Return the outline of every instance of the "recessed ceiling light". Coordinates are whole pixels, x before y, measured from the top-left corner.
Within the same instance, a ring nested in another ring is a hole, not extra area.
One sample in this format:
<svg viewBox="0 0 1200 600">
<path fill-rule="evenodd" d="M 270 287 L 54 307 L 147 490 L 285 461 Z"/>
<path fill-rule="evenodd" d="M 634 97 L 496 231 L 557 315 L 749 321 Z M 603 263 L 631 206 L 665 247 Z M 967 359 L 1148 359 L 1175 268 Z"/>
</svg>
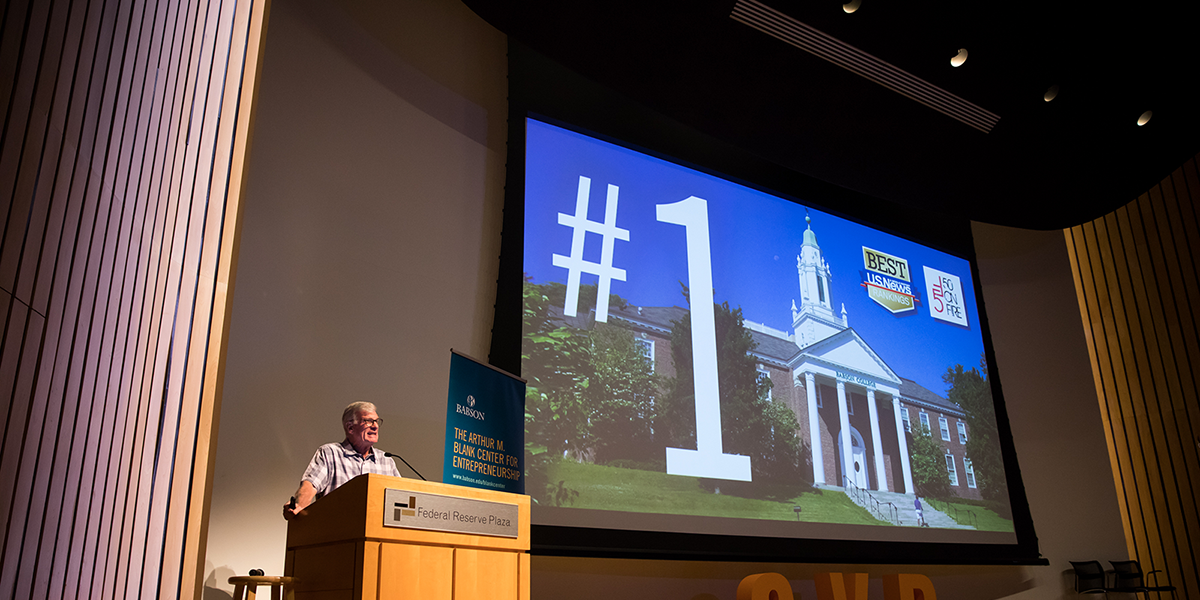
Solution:
<svg viewBox="0 0 1200 600">
<path fill-rule="evenodd" d="M 847 3 L 842 5 L 843 10 L 847 13 L 854 13 L 861 5 L 862 0 L 852 0 Z"/>
<path fill-rule="evenodd" d="M 952 58 L 950 62 L 953 67 L 958 67 L 965 63 L 967 59 L 968 55 L 968 51 L 964 48 L 958 50 L 958 53 Z"/>
<path fill-rule="evenodd" d="M 1138 126 L 1142 126 L 1148 123 L 1152 117 L 1153 114 L 1152 111 L 1145 111 L 1139 118 L 1137 122 Z"/>
<path fill-rule="evenodd" d="M 1044 101 L 1049 102 L 1055 99 L 1059 91 L 1059 85 L 1053 85 L 1044 93 Z"/>
</svg>

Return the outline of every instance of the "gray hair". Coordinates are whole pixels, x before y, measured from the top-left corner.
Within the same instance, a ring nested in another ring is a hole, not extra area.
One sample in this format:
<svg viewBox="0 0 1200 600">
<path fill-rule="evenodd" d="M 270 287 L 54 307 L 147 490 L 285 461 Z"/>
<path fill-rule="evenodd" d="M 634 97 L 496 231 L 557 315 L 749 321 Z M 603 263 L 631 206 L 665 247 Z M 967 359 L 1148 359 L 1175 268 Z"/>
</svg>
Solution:
<svg viewBox="0 0 1200 600">
<path fill-rule="evenodd" d="M 373 403 L 360 401 L 349 404 L 343 411 L 342 420 L 344 430 L 347 426 L 358 422 L 358 417 L 361 413 L 368 412 L 377 412 L 376 406 Z"/>
</svg>

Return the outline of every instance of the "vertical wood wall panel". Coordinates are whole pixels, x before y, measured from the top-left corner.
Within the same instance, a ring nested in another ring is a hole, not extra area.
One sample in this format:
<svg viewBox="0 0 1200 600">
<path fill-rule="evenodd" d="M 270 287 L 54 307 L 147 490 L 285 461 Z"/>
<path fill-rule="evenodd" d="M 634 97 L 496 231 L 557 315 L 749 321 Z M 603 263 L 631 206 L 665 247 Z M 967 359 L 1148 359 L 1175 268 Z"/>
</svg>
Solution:
<svg viewBox="0 0 1200 600">
<path fill-rule="evenodd" d="M 8 115 L 8 109 L 13 99 L 13 85 L 16 80 L 16 72 L 23 46 L 23 36 L 25 16 L 32 0 L 8 0 L 4 5 L 4 10 L 0 12 L 0 115 Z M 0 232 L 6 229 L 8 208 L 11 198 L 8 194 L 0 192 Z"/>
<path fill-rule="evenodd" d="M 183 244 L 187 236 L 186 223 L 179 222 L 188 215 L 188 208 L 177 190 L 186 185 L 179 177 L 179 153 L 187 148 L 181 144 L 186 137 L 182 129 L 174 139 L 175 157 L 168 185 L 163 188 L 168 194 L 168 204 L 175 213 L 167 218 L 169 224 L 162 238 L 163 250 L 159 257 L 160 280 L 156 295 L 158 302 L 154 310 L 154 318 L 175 323 L 171 329 L 155 328 L 153 364 L 147 371 L 151 375 L 143 389 L 149 422 L 147 427 L 155 427 L 162 434 L 163 444 L 153 448 L 157 455 L 143 454 L 142 479 L 139 483 L 134 534 L 135 544 L 130 564 L 144 564 L 144 570 L 127 575 L 128 589 L 145 589 L 151 572 L 156 574 L 160 566 L 160 527 L 157 522 L 165 516 L 157 508 L 166 496 L 151 488 L 148 483 L 150 477 L 159 482 L 167 482 L 177 434 L 175 423 L 176 407 L 174 403 L 159 403 L 154 400 L 177 388 L 170 380 L 171 370 L 186 362 L 186 356 L 173 353 L 172 338 L 187 335 L 178 319 L 186 307 L 177 301 L 179 289 L 185 284 L 179 264 Z M 204 28 L 203 6 L 196 21 L 188 30 L 195 33 L 190 39 L 190 49 L 183 55 L 188 57 L 187 77 L 179 79 L 189 85 L 200 85 L 202 80 L 194 65 L 198 49 L 209 33 Z M 194 107 L 194 98 L 184 93 L 182 106 Z M 144 452 L 152 448 L 148 445 L 143 445 Z M 145 431 L 143 439 L 153 432 Z"/>
<path fill-rule="evenodd" d="M 130 69 L 130 102 L 126 114 L 126 124 L 119 148 L 123 160 L 117 167 L 115 174 L 116 184 L 123 192 L 128 188 L 131 171 L 136 160 L 137 142 L 147 132 L 138 130 L 140 125 L 146 125 L 142 117 L 144 105 L 150 105 L 154 82 L 153 78 L 147 78 L 147 64 L 150 58 L 155 34 L 153 23 L 161 3 L 147 2 L 139 7 L 136 42 L 131 41 L 135 56 Z M 157 420 L 152 410 L 147 414 L 146 429 L 138 439 L 141 449 L 142 467 L 137 489 L 140 498 L 154 493 L 153 476 L 145 472 L 145 465 L 153 460 L 157 445 L 152 441 L 169 442 L 169 438 L 163 436 L 153 427 Z M 138 524 L 144 516 L 144 511 L 135 508 L 130 516 L 134 519 L 133 536 L 128 547 L 127 558 L 123 565 L 141 565 L 141 569 L 154 569 L 156 565 L 147 563 L 148 557 Z M 117 583 L 126 594 L 138 595 L 137 576 L 138 570 L 129 569 L 118 574 Z M 142 405 L 154 406 L 154 399 L 143 396 Z"/>
<path fill-rule="evenodd" d="M 1187 486 L 1186 468 L 1181 469 L 1188 449 L 1182 442 L 1170 398 L 1178 398 L 1181 392 L 1177 377 L 1164 367 L 1161 341 L 1166 334 L 1164 320 L 1157 317 L 1161 300 L 1150 293 L 1154 288 L 1147 286 L 1148 266 L 1138 247 L 1138 239 L 1134 232 L 1141 229 L 1141 222 L 1133 211 L 1121 210 L 1112 215 L 1118 221 L 1123 260 L 1115 262 L 1130 265 L 1129 286 L 1137 292 L 1134 316 L 1129 320 L 1136 333 L 1131 342 L 1138 361 L 1149 365 L 1148 376 L 1141 382 L 1146 394 L 1144 401 L 1145 408 L 1138 416 L 1150 423 L 1159 468 L 1153 472 L 1160 478 L 1158 486 L 1167 507 L 1165 519 L 1159 518 L 1159 531 L 1177 529 L 1180 520 L 1186 521 L 1189 508 L 1192 504 L 1191 494 Z M 1181 548 L 1172 542 L 1163 546 L 1164 553 L 1163 564 L 1181 564 Z"/>
<path fill-rule="evenodd" d="M 119 304 L 112 294 L 114 285 L 120 285 L 114 279 L 114 258 L 119 252 L 125 235 L 122 216 L 128 205 L 121 196 L 110 198 L 102 243 L 99 247 L 99 285 L 91 312 L 91 333 L 87 342 L 84 380 L 76 421 L 80 424 L 70 446 L 70 465 L 86 465 L 97 450 L 99 433 L 99 422 L 103 414 L 104 405 L 99 401 L 107 371 L 111 367 L 112 329 L 111 321 L 108 317 Z M 79 507 L 88 504 L 94 469 L 76 469 L 70 471 L 67 488 L 62 499 L 63 510 L 55 521 L 48 519 L 48 524 L 57 521 L 58 528 L 53 556 L 39 559 L 39 565 L 50 561 L 52 573 L 66 571 L 66 556 L 72 546 L 71 536 L 74 529 Z M 65 580 L 55 577 L 49 584 L 51 597 L 58 597 Z M 113 186 L 102 187 L 102 193 L 111 194 Z M 109 152 L 110 161 L 123 155 Z M 41 589 L 35 589 L 34 596 L 41 597 Z"/>
<path fill-rule="evenodd" d="M 1195 202 L 1182 200 L 1200 198 L 1200 181 L 1197 176 L 1196 161 L 1191 161 L 1174 174 L 1173 178 L 1180 202 L 1180 217 L 1188 234 L 1188 246 L 1195 249 L 1200 242 L 1200 215 L 1197 211 Z M 1193 401 L 1189 402 L 1185 394 L 1179 393 L 1171 396 L 1172 403 L 1182 440 L 1195 440 L 1198 451 L 1181 453 L 1187 464 L 1190 482 L 1200 482 L 1200 403 Z M 1195 380 L 1196 374 L 1192 369 L 1182 373 L 1182 384 L 1191 389 L 1200 387 Z M 1191 255 L 1192 265 L 1191 279 L 1200 278 L 1200 269 L 1195 255 Z M 1192 500 L 1200 506 L 1200 484 L 1192 487 Z M 1200 510 L 1191 515 L 1194 522 L 1200 520 Z M 1193 339 L 1197 336 L 1193 332 Z"/>
<path fill-rule="evenodd" d="M 1112 273 L 1111 282 L 1117 282 L 1121 295 L 1128 300 L 1112 307 L 1123 327 L 1123 334 L 1120 343 L 1121 354 L 1118 360 L 1133 369 L 1134 376 L 1128 382 L 1130 393 L 1130 412 L 1138 430 L 1137 438 L 1143 451 L 1145 469 L 1144 490 L 1153 501 L 1153 519 L 1149 520 L 1152 528 L 1149 539 L 1161 538 L 1165 528 L 1169 529 L 1178 505 L 1172 505 L 1174 485 L 1169 468 L 1171 457 L 1165 447 L 1161 415 L 1151 407 L 1158 402 L 1154 378 L 1149 374 L 1145 349 L 1146 337 L 1143 327 L 1153 321 L 1141 318 L 1141 307 L 1128 293 L 1134 288 L 1129 259 L 1122 238 L 1122 232 L 1128 228 L 1127 211 L 1117 211 L 1104 217 L 1106 225 L 1105 236 L 1111 249 L 1109 268 Z M 1170 564 L 1178 562 L 1172 544 L 1150 544 L 1148 549 L 1154 564 Z"/>
<path fill-rule="evenodd" d="M 1162 434 L 1159 440 L 1163 447 L 1163 454 L 1158 472 L 1162 478 L 1161 489 L 1171 509 L 1160 530 L 1181 532 L 1182 535 L 1164 535 L 1163 542 L 1166 559 L 1164 564 L 1188 567 L 1194 562 L 1188 560 L 1192 553 L 1191 531 L 1197 531 L 1195 492 L 1187 482 L 1191 479 L 1187 465 L 1188 455 L 1196 456 L 1195 447 L 1191 444 L 1185 444 L 1181 426 L 1173 406 L 1187 394 L 1182 386 L 1174 386 L 1179 390 L 1172 394 L 1166 391 L 1156 395 L 1146 406 L 1147 417 L 1162 424 Z M 1197 299 L 1194 283 L 1185 280 L 1190 279 L 1192 256 L 1179 250 L 1197 247 L 1188 242 L 1182 228 L 1182 215 L 1179 211 L 1179 196 L 1172 182 L 1173 177 L 1169 177 L 1149 193 L 1149 200 L 1159 217 L 1159 223 L 1167 225 L 1171 231 L 1167 245 L 1172 249 L 1167 258 L 1169 276 L 1174 277 L 1185 304 L 1179 306 L 1179 320 L 1184 332 L 1189 324 L 1194 328 L 1194 317 L 1190 302 Z M 1186 357 L 1189 365 L 1199 357 L 1189 351 Z M 1149 326 L 1153 321 L 1147 317 L 1143 322 Z M 1178 374 L 1174 379 L 1181 379 L 1183 374 Z M 1188 336 L 1180 336 L 1186 341 Z"/>
<path fill-rule="evenodd" d="M 1104 374 L 1107 362 L 1103 360 L 1098 350 L 1097 332 L 1092 327 L 1084 327 L 1086 344 L 1093 373 L 1093 380 L 1097 393 L 1102 425 L 1106 433 L 1105 438 L 1113 476 L 1119 499 L 1118 505 L 1128 548 L 1133 548 L 1132 528 L 1127 525 L 1133 520 L 1130 503 L 1122 496 L 1125 492 L 1124 475 L 1128 455 L 1117 450 L 1114 421 L 1111 409 L 1112 403 Z M 1089 276 L 1091 264 L 1087 249 L 1082 243 L 1087 226 L 1080 227 L 1073 238 L 1068 238 L 1066 246 L 1069 260 L 1073 267 L 1072 272 L 1081 316 L 1086 323 L 1098 322 L 1100 311 L 1093 285 L 1095 281 Z"/>
<path fill-rule="evenodd" d="M 66 135 L 68 140 L 79 140 L 79 146 L 62 179 L 70 182 L 64 189 L 56 189 L 54 200 L 57 212 L 65 215 L 60 227 L 59 246 L 53 263 L 43 262 L 44 273 L 38 274 L 51 284 L 38 286 L 43 292 L 35 292 L 35 301 L 44 295 L 50 302 L 50 315 L 63 315 L 63 297 L 69 294 L 72 268 L 73 249 L 83 232 L 85 195 L 90 181 L 99 176 L 92 167 L 97 144 L 103 145 L 104 139 L 97 140 L 101 123 L 103 87 L 107 80 L 107 67 L 112 45 L 112 36 L 116 23 L 116 2 L 106 6 L 98 5 L 87 5 L 87 24 L 83 36 L 83 48 L 78 65 Z M 99 495 L 93 490 L 85 490 L 84 497 L 90 498 Z M 67 321 L 65 331 L 72 331 L 72 323 Z M 78 597 L 67 591 L 62 597 Z M 57 573 L 63 572 L 52 566 L 52 570 Z M 43 351 L 48 356 L 53 356 L 51 352 Z M 86 549 L 88 544 L 79 544 Z M 98 449 L 96 459 L 100 459 Z"/>
<path fill-rule="evenodd" d="M 20 403 L 17 403 L 18 412 L 14 416 L 10 410 L 16 397 L 16 375 L 19 365 L 19 359 L 22 353 L 19 336 L 23 330 L 19 312 L 12 312 L 13 296 L 6 291 L 0 291 L 0 305 L 4 310 L 5 319 L 0 324 L 0 382 L 6 382 L 0 389 L 0 398 L 4 428 L 0 431 L 6 431 L 10 421 L 18 421 L 20 416 Z M 4 484 L 4 478 L 9 477 L 15 472 L 15 467 L 10 468 L 7 462 L 0 469 L 0 485 Z M 6 434 L 0 440 L 2 444 L 7 438 Z M 6 527 L 6 523 L 0 522 L 0 528 Z M 4 529 L 0 529 L 0 539 L 2 539 Z"/>
<path fill-rule="evenodd" d="M 215 165 L 231 164 L 232 134 L 236 119 L 219 119 L 221 114 L 236 115 L 234 110 L 224 111 L 227 105 L 236 103 L 236 90 L 224 80 L 210 76 L 206 95 L 204 123 L 200 156 L 214 159 L 199 161 L 195 183 L 192 187 L 192 221 L 189 226 L 215 235 L 189 236 L 188 267 L 194 275 L 184 279 L 196 282 L 190 302 L 193 307 L 189 332 L 196 332 L 178 340 L 180 349 L 185 348 L 189 359 L 178 383 L 183 395 L 178 420 L 178 442 L 174 459 L 178 462 L 193 463 L 200 415 L 199 409 L 210 338 L 207 333 L 212 325 L 212 304 L 217 283 L 216 272 L 221 242 L 221 223 L 227 206 L 209 202 L 209 198 L 224 196 L 230 169 L 214 169 Z M 214 45 L 205 52 L 210 57 L 204 71 L 218 71 L 228 64 L 244 64 L 245 43 L 238 44 L 236 53 L 233 43 L 236 39 L 246 40 L 246 32 L 236 18 L 247 13 L 234 2 L 228 0 L 220 5 L 219 18 L 215 20 L 216 35 L 210 38 Z M 182 519 L 164 522 L 163 565 L 158 573 L 149 573 L 157 584 L 171 587 L 181 577 L 183 541 L 187 525 Z M 173 494 L 169 500 L 169 513 L 186 513 L 190 498 L 181 494 Z M 193 473 L 175 469 L 171 486 L 182 488 L 190 487 Z"/>
<path fill-rule="evenodd" d="M 149 494 L 147 465 L 152 459 L 155 445 L 147 442 L 147 435 L 155 434 L 146 430 L 158 419 L 151 412 L 154 406 L 147 378 L 153 375 L 152 362 L 155 350 L 150 331 L 158 322 L 145 319 L 145 307 L 162 293 L 158 291 L 160 276 L 156 265 L 147 264 L 145 287 L 133 309 L 139 312 L 138 343 L 134 350 L 132 366 L 127 395 L 121 399 L 130 405 L 126 416 L 124 438 L 130 450 L 119 467 L 120 478 L 118 485 L 121 502 L 116 504 L 113 527 L 120 533 L 113 538 L 121 542 L 112 547 L 108 556 L 108 579 L 99 591 L 103 598 L 119 597 L 122 590 L 128 594 L 136 594 L 136 585 L 131 585 L 130 572 L 137 573 L 144 555 L 144 536 L 138 535 L 138 514 L 144 514 L 144 506 L 138 506 L 138 498 Z M 161 230 L 151 230 L 146 249 L 152 252 L 158 243 Z M 152 179 L 163 177 L 160 164 L 150 168 Z M 158 208 L 159 198 L 144 196 L 145 200 Z"/>
<path fill-rule="evenodd" d="M 7 2 L 0 11 L 0 106 L 5 119 L 0 143 L 0 459 L 0 598 L 194 598 L 199 594 L 224 349 L 237 243 L 239 199 L 251 126 L 266 9 L 264 0 L 48 0 Z"/>
<path fill-rule="evenodd" d="M 230 58 L 230 64 L 242 66 L 240 80 L 230 77 L 226 79 L 222 122 L 228 124 L 224 141 L 217 146 L 228 149 L 230 168 L 224 185 L 225 211 L 216 219 L 217 210 L 209 210 L 215 216 L 210 230 L 221 233 L 214 274 L 216 282 L 211 303 L 212 322 L 208 331 L 203 384 L 201 398 L 217 397 L 223 386 L 224 341 L 228 336 L 230 311 L 218 308 L 230 306 L 235 278 L 242 212 L 241 193 L 247 180 L 246 160 L 249 155 L 254 115 L 253 105 L 259 80 L 259 69 L 264 57 L 269 0 L 255 2 L 239 2 L 235 17 L 236 24 L 230 47 L 238 52 Z M 220 410 L 218 403 L 203 402 L 198 405 L 198 425 L 190 487 L 201 492 L 190 494 L 188 514 L 208 514 L 211 506 L 213 474 L 216 462 L 215 443 Z M 204 576 L 203 546 L 208 536 L 208 519 L 188 519 L 181 568 L 181 581 L 196 581 L 194 592 L 198 597 Z M 222 188 L 214 185 L 209 197 L 221 197 Z M 236 80 L 241 82 L 236 91 L 232 85 Z"/>
<path fill-rule="evenodd" d="M 223 63 L 227 50 L 232 2 L 209 4 L 204 14 L 204 44 L 194 47 L 196 74 L 193 81 L 189 136 L 179 202 L 180 206 L 171 266 L 180 278 L 180 284 L 174 287 L 174 303 L 189 310 L 198 319 L 208 315 L 194 310 L 204 288 L 211 290 L 212 281 L 205 282 L 198 278 L 200 254 L 205 239 L 194 232 L 204 229 L 203 216 L 208 190 L 209 170 L 212 165 L 207 159 L 213 155 L 215 141 L 212 132 L 218 124 L 215 102 L 219 100 L 219 84 L 209 75 Z M 168 379 L 170 390 L 185 390 L 194 371 L 203 368 L 203 362 L 192 355 L 193 320 L 180 318 L 169 342 L 172 361 Z M 152 506 L 148 546 L 165 547 L 171 541 L 167 535 L 167 515 L 171 506 L 183 511 L 182 497 L 158 496 Z M 163 421 L 176 432 L 175 441 L 190 448 L 194 443 L 193 422 L 187 418 L 190 403 L 186 401 L 169 406 L 170 412 Z M 143 573 L 143 586 L 157 586 L 161 577 L 173 580 L 179 577 L 178 553 L 168 551 L 161 554 L 171 562 Z M 160 476 L 174 485 L 187 477 L 180 472 L 174 479 L 165 463 L 166 459 L 174 459 L 178 445 L 163 448 L 164 464 L 159 466 Z"/>
<path fill-rule="evenodd" d="M 14 38 L 22 40 L 22 45 L 16 59 L 16 71 L 11 81 L 5 81 L 6 86 L 13 90 L 13 102 L 6 114 L 5 127 L 0 146 L 0 213 L 5 217 L 4 226 L 0 231 L 0 249 L 10 232 L 19 227 L 20 208 L 13 208 L 27 205 L 28 200 L 17 197 L 14 188 L 21 172 L 22 149 L 28 129 L 28 123 L 33 105 L 34 88 L 38 71 L 38 59 L 43 40 L 51 2 L 33 2 L 14 15 L 12 26 L 23 28 L 12 32 Z M 11 291 L 11 283 L 0 277 L 0 287 Z"/>
<path fill-rule="evenodd" d="M 0 251 L 0 284 L 12 291 L 18 259 L 25 241 L 26 226 L 40 169 L 38 165 L 45 141 L 51 99 L 57 73 L 57 58 L 61 51 L 69 3 L 65 0 L 60 0 L 53 2 L 35 3 L 34 13 L 41 25 L 41 18 L 45 17 L 45 28 L 41 30 L 41 52 L 36 55 L 27 57 L 26 64 L 33 63 L 38 64 L 31 81 L 33 97 L 21 145 L 21 156 L 17 160 L 16 182 L 12 190 L 12 202 L 11 215 Z"/>
<path fill-rule="evenodd" d="M 1131 557 L 1141 561 L 1144 570 L 1159 569 L 1180 589 L 1179 597 L 1200 597 L 1200 436 L 1200 392 L 1195 375 L 1200 366 L 1200 339 L 1195 307 L 1200 303 L 1197 258 L 1200 247 L 1200 226 L 1195 205 L 1199 196 L 1196 157 L 1141 197 L 1109 215 L 1065 232 L 1097 387 Z"/>
<path fill-rule="evenodd" d="M 52 19 L 53 37 L 48 40 L 47 52 L 43 57 L 43 65 L 47 66 L 39 81 L 39 94 L 45 94 L 44 103 L 35 102 L 35 109 L 42 140 L 26 148 L 26 154 L 32 158 L 62 156 L 63 104 L 68 100 L 72 71 L 79 43 L 79 32 L 70 26 L 81 24 L 78 7 L 64 2 L 57 2 Z M 56 160 L 42 160 L 38 171 L 28 184 L 36 186 L 28 192 L 32 199 L 23 236 L 5 242 L 19 243 L 23 250 L 9 254 L 19 260 L 14 287 L 14 295 L 33 306 L 32 295 L 41 244 L 24 242 L 43 239 L 49 205 L 48 196 L 52 193 L 54 177 L 58 165 Z M 56 47 L 55 41 L 61 41 L 62 45 L 57 52 L 50 50 Z M 19 187 L 17 195 L 26 196 Z"/>
<path fill-rule="evenodd" d="M 11 321 L 10 305 L 13 301 L 12 295 L 5 290 L 0 290 L 0 306 L 3 310 L 4 320 L 0 321 L 0 357 L 3 357 L 5 352 L 15 352 L 16 355 L 7 359 L 0 358 L 0 382 L 6 382 L 0 389 L 0 446 L 6 438 L 3 434 L 7 429 L 10 416 L 10 409 L 15 395 L 14 384 L 20 350 L 8 338 L 10 333 Z M 0 466 L 0 485 L 4 480 L 4 470 Z M 2 539 L 4 523 L 0 521 L 0 539 Z"/>
<path fill-rule="evenodd" d="M 1147 496 L 1144 485 L 1146 478 L 1146 462 L 1141 447 L 1128 394 L 1128 380 L 1123 362 L 1114 358 L 1119 354 L 1115 328 L 1116 316 L 1103 308 L 1112 306 L 1111 289 L 1108 285 L 1109 276 L 1106 268 L 1111 258 L 1104 253 L 1106 246 L 1096 241 L 1104 237 L 1103 220 L 1088 224 L 1086 231 L 1091 244 L 1086 247 L 1091 260 L 1091 275 L 1096 283 L 1098 326 L 1096 341 L 1098 345 L 1098 355 L 1103 356 L 1102 369 L 1107 375 L 1104 379 L 1105 389 L 1109 391 L 1109 408 L 1117 435 L 1117 444 L 1133 450 L 1125 453 L 1126 461 L 1122 470 L 1123 479 L 1126 483 L 1126 499 L 1130 506 L 1129 515 L 1142 526 L 1134 529 L 1133 541 L 1136 548 L 1147 548 L 1145 516 L 1153 511 L 1153 504 Z"/>
</svg>

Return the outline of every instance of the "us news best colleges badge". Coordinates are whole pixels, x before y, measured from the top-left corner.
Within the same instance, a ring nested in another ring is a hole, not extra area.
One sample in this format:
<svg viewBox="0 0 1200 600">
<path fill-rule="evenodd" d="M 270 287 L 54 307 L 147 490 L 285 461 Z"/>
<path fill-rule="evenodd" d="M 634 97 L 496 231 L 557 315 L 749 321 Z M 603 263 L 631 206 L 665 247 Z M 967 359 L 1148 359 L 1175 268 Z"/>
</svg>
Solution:
<svg viewBox="0 0 1200 600">
<path fill-rule="evenodd" d="M 912 276 L 907 259 L 894 256 L 862 246 L 865 270 L 861 272 L 863 277 L 863 285 L 871 299 L 895 315 L 915 310 L 917 298 L 912 288 Z"/>
</svg>

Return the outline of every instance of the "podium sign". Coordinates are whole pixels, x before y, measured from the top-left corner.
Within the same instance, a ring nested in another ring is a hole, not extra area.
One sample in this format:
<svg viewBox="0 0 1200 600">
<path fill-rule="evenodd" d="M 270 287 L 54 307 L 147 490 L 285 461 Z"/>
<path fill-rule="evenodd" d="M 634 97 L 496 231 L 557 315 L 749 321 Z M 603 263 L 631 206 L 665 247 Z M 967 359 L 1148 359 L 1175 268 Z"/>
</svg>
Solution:
<svg viewBox="0 0 1200 600">
<path fill-rule="evenodd" d="M 519 534 L 517 505 L 499 502 L 386 488 L 384 495 L 384 526 L 517 538 Z"/>
<path fill-rule="evenodd" d="M 445 460 L 443 471 L 443 483 L 515 493 L 524 493 L 524 403 L 525 381 L 452 350 L 447 410 Z"/>
</svg>

